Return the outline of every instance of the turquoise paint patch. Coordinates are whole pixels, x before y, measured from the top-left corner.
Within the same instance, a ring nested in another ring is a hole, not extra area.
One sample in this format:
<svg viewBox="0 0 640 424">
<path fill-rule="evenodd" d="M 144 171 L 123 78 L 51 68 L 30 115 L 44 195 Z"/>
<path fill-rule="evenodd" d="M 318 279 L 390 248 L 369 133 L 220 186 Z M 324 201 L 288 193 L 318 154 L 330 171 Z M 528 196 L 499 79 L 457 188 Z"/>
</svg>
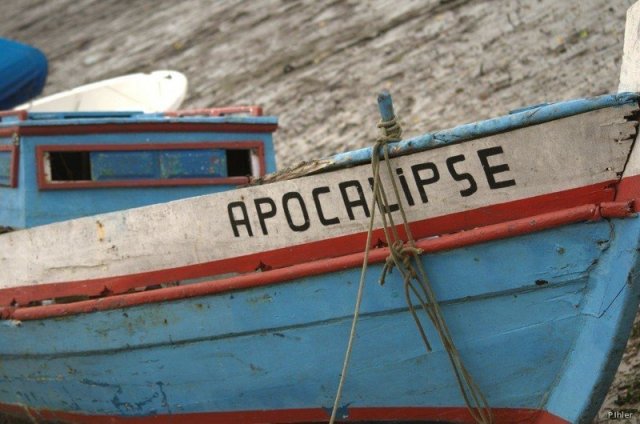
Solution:
<svg viewBox="0 0 640 424">
<path fill-rule="evenodd" d="M 218 178 L 227 176 L 226 149 L 182 149 L 180 150 L 130 151 L 106 151 L 90 153 L 91 175 L 93 181 L 109 181 L 147 179 L 159 180 L 177 178 Z"/>
<path fill-rule="evenodd" d="M 206 150 L 177 150 L 158 152 L 160 169 L 160 178 L 201 178 L 228 177 L 226 151 L 223 149 L 208 149 Z"/>
<path fill-rule="evenodd" d="M 94 181 L 107 181 L 137 179 L 151 179 L 157 177 L 157 161 L 155 152 L 145 151 L 110 151 L 106 152 L 90 152 L 91 178 Z"/>
</svg>

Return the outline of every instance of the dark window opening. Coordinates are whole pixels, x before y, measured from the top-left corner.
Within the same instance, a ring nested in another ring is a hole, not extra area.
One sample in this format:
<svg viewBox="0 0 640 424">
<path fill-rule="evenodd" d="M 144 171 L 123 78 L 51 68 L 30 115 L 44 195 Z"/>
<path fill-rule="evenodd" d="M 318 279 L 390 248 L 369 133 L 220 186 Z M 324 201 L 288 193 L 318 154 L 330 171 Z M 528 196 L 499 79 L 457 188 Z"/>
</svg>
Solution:
<svg viewBox="0 0 640 424">
<path fill-rule="evenodd" d="M 243 149 L 229 149 L 226 151 L 227 167 L 227 174 L 229 177 L 240 176 L 252 176 L 251 161 L 251 151 Z"/>
<path fill-rule="evenodd" d="M 91 180 L 91 169 L 90 152 L 49 152 L 49 158 L 52 181 L 74 181 Z"/>
</svg>

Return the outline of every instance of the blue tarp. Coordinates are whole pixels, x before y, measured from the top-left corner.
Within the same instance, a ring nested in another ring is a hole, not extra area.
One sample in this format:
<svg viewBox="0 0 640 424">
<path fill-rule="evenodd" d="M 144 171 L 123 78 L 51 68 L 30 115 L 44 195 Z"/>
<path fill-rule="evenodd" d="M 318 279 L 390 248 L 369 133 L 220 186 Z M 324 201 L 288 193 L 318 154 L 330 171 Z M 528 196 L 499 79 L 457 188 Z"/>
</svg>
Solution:
<svg viewBox="0 0 640 424">
<path fill-rule="evenodd" d="M 31 46 L 7 39 L 0 38 L 0 110 L 12 108 L 33 98 L 42 92 L 46 79 L 48 66 L 46 57 L 41 51 Z"/>
</svg>

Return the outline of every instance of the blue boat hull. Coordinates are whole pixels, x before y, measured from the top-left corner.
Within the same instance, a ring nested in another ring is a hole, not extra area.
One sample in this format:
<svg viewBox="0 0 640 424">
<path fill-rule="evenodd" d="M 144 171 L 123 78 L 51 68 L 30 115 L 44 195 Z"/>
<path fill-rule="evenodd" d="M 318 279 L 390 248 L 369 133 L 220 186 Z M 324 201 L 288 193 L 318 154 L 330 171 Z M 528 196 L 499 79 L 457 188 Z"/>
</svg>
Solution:
<svg viewBox="0 0 640 424">
<path fill-rule="evenodd" d="M 311 421 L 328 420 L 346 345 L 360 269 L 352 269 L 263 287 L 65 317 L 20 322 L 2 321 L 0 330 L 0 403 L 44 417 L 91 422 L 102 417 L 156 418 L 205 417 L 212 422 L 253 421 L 256 416 L 276 416 L 283 422 L 293 422 L 305 410 Z M 612 379 L 638 305 L 638 246 L 640 222 L 634 218 L 575 224 L 531 234 L 422 256 L 463 361 L 495 410 L 499 422 L 514 422 L 516 416 L 540 422 L 587 422 L 595 414 Z M 353 356 L 339 412 L 345 420 L 363 417 L 372 422 L 385 416 L 384 411 L 405 411 L 395 416 L 409 420 L 464 415 L 464 406 L 445 351 L 429 323 L 425 326 L 434 351 L 427 353 L 406 306 L 402 284 L 394 273 L 383 287 L 376 283 L 381 267 L 374 264 L 369 272 Z"/>
</svg>

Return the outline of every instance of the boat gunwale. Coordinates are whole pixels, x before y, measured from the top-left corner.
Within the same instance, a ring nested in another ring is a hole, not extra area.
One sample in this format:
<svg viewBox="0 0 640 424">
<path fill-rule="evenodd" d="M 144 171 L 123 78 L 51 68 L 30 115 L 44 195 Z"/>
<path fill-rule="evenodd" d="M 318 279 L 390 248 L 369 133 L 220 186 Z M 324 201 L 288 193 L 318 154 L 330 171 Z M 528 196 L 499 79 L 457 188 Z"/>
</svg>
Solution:
<svg viewBox="0 0 640 424">
<path fill-rule="evenodd" d="M 270 270 L 242 274 L 222 279 L 214 279 L 182 286 L 166 287 L 153 290 L 115 294 L 69 303 L 32 306 L 0 306 L 0 319 L 9 319 L 22 321 L 52 318 L 136 306 L 145 304 L 178 300 L 207 295 L 220 294 L 257 287 L 291 282 L 298 278 L 313 276 L 361 266 L 364 256 L 363 251 L 338 257 L 326 258 Z M 515 237 L 582 222 L 591 222 L 612 218 L 636 217 L 633 201 L 622 201 L 618 202 L 603 202 L 599 204 L 588 204 L 485 226 L 442 236 L 424 238 L 416 241 L 416 246 L 425 253 L 434 253 L 502 239 Z M 41 300 L 48 295 L 51 299 L 56 292 L 59 296 L 63 288 L 75 287 L 88 288 L 94 286 L 102 290 L 102 284 L 94 280 L 62 283 L 53 283 L 0 290 L 4 295 L 26 291 L 39 296 Z M 388 247 L 378 247 L 369 253 L 369 264 L 384 262 L 389 253 Z M 155 274 L 155 271 L 126 277 L 144 281 L 146 274 Z M 167 280 L 171 279 L 171 270 L 162 270 Z"/>
<path fill-rule="evenodd" d="M 388 156 L 392 158 L 473 140 L 532 126 L 597 110 L 612 107 L 619 107 L 640 102 L 640 93 L 623 92 L 588 98 L 583 98 L 526 107 L 518 109 L 506 115 L 457 126 L 451 128 L 388 143 Z M 300 163 L 254 180 L 251 185 L 266 184 L 339 169 L 370 163 L 373 156 L 373 146 L 337 154 L 324 158 Z M 380 158 L 384 160 L 384 154 L 380 152 Z"/>
</svg>

